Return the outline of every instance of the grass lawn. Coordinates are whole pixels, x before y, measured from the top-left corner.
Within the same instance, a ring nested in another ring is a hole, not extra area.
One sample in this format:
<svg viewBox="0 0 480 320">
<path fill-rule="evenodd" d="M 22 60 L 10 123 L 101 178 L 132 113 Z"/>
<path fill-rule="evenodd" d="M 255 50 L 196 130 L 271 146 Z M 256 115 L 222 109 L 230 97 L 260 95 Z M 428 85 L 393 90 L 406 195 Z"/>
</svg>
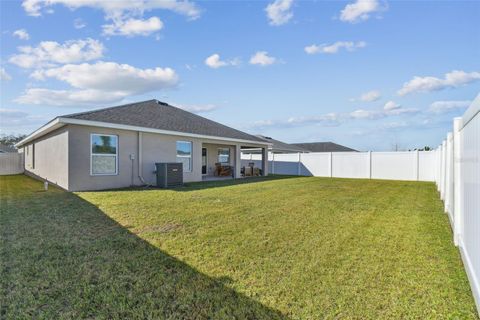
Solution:
<svg viewBox="0 0 480 320">
<path fill-rule="evenodd" d="M 399 319 L 478 319 L 471 293 L 458 251 L 453 245 L 450 227 L 433 183 L 312 178 L 275 178 L 251 180 L 247 183 L 217 182 L 195 184 L 176 190 L 132 190 L 68 193 L 52 187 L 43 193 L 41 183 L 24 176 L 2 176 L 0 180 L 0 319 L 68 319 L 72 318 L 127 319 Z"/>
</svg>

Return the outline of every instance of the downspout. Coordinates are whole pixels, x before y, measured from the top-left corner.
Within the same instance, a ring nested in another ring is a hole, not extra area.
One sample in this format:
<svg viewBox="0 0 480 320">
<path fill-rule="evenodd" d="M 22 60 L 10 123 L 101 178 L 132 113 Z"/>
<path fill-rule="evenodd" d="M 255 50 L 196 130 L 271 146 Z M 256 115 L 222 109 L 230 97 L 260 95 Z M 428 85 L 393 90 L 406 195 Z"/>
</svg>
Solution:
<svg viewBox="0 0 480 320">
<path fill-rule="evenodd" d="M 145 181 L 142 175 L 143 168 L 142 163 L 142 132 L 138 131 L 138 177 L 142 183 L 144 185 L 148 185 Z"/>
</svg>

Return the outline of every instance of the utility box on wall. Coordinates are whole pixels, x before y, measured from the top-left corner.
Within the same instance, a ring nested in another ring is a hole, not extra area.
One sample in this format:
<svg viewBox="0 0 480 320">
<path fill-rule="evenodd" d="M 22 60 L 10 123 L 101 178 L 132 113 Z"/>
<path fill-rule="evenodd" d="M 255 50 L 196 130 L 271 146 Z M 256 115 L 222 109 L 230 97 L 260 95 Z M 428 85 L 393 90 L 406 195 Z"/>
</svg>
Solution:
<svg viewBox="0 0 480 320">
<path fill-rule="evenodd" d="M 175 187 L 183 185 L 183 163 L 178 163 L 171 162 L 169 163 L 155 163 L 156 169 L 156 175 L 157 187 L 164 188 L 168 188 Z"/>
</svg>

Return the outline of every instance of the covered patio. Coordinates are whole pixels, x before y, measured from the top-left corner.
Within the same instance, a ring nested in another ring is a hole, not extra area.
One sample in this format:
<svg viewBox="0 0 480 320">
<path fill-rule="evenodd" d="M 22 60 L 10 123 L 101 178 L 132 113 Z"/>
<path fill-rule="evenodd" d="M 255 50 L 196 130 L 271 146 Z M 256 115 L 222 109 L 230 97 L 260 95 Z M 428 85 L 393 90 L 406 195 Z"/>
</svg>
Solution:
<svg viewBox="0 0 480 320">
<path fill-rule="evenodd" d="M 206 143 L 202 143 L 201 157 L 202 159 L 202 180 L 206 181 L 231 179 L 258 176 L 266 176 L 268 173 L 268 150 L 266 146 L 262 148 L 257 146 L 234 144 Z M 260 160 L 253 161 L 250 163 L 245 163 L 241 158 L 242 149 L 250 149 L 253 147 L 260 150 Z"/>
</svg>

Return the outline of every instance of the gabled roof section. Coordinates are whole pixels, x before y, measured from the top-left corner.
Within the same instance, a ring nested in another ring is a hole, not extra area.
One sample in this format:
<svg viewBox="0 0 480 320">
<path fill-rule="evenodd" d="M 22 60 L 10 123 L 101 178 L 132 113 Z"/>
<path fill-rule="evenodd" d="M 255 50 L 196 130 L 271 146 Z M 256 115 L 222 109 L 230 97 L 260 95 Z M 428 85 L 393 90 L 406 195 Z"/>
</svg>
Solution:
<svg viewBox="0 0 480 320">
<path fill-rule="evenodd" d="M 306 150 L 300 147 L 290 144 L 274 139 L 273 138 L 261 135 L 255 135 L 258 137 L 262 139 L 267 142 L 271 143 L 272 145 L 271 151 L 274 152 L 282 152 L 286 153 L 293 152 L 291 153 L 304 152 L 308 152 L 308 150 Z"/>
<path fill-rule="evenodd" d="M 341 145 L 331 142 L 315 142 L 311 143 L 296 143 L 290 144 L 296 146 L 309 151 L 310 152 L 344 152 L 348 151 L 352 152 L 356 152 L 357 150 Z"/>
<path fill-rule="evenodd" d="M 214 139 L 223 139 L 243 143 L 250 143 L 267 144 L 265 141 L 255 136 L 232 128 L 178 108 L 157 100 L 148 100 L 119 106 L 60 116 L 54 119 L 37 130 L 15 145 L 18 147 L 66 124 L 77 124 L 140 131 Z"/>
<path fill-rule="evenodd" d="M 202 135 L 254 141 L 265 142 L 257 137 L 232 128 L 219 123 L 156 100 L 146 101 L 92 111 L 61 116 L 61 118 L 71 118 L 80 120 L 84 120 L 104 122 L 163 130 Z"/>
</svg>

